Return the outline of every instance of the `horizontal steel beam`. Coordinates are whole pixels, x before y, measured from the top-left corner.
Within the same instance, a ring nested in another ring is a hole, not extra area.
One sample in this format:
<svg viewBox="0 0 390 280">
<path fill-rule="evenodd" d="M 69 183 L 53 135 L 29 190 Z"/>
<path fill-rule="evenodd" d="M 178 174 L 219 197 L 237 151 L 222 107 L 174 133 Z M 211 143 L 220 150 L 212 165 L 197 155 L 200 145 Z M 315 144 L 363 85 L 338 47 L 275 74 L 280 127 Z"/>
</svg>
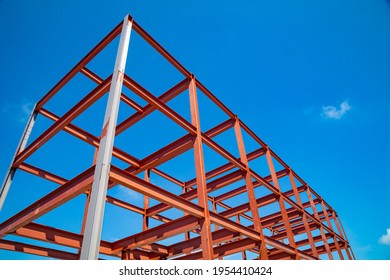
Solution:
<svg viewBox="0 0 390 280">
<path fill-rule="evenodd" d="M 0 240 L 0 249 L 19 252 L 25 253 L 42 256 L 50 258 L 53 258 L 65 260 L 76 260 L 78 259 L 78 255 L 73 253 L 66 252 L 54 249 L 46 248 L 38 246 L 23 243 L 14 241 L 4 240 Z"/>
<path fill-rule="evenodd" d="M 70 123 L 70 124 L 66 125 L 63 130 L 68 133 L 89 144 L 97 148 L 100 146 L 100 142 L 99 138 L 80 128 Z M 113 150 L 113 156 L 135 167 L 139 167 L 139 160 L 133 156 L 118 148 L 114 147 Z M 38 112 L 42 115 L 56 122 L 60 119 L 60 117 L 49 111 L 43 108 Z"/>
<path fill-rule="evenodd" d="M 218 258 L 219 257 L 224 257 L 240 252 L 247 250 L 249 250 L 257 246 L 258 246 L 257 242 L 249 238 L 245 238 L 240 240 L 229 243 L 214 247 L 213 249 L 214 253 L 214 259 Z M 202 251 L 195 253 L 183 256 L 175 259 L 176 260 L 197 260 L 202 259 Z"/>
<path fill-rule="evenodd" d="M 246 186 L 242 186 L 235 189 L 215 197 L 215 200 L 218 201 L 222 201 L 233 197 L 246 192 Z M 287 170 L 282 170 L 276 173 L 278 179 L 279 178 L 286 176 L 288 173 L 288 171 Z M 253 187 L 255 188 L 259 187 L 263 185 L 261 182 L 257 181 L 253 181 Z M 263 179 L 267 181 L 267 182 L 271 182 L 272 180 L 271 175 L 264 177 Z M 293 190 L 286 192 L 286 195 L 293 195 Z"/>
<path fill-rule="evenodd" d="M 210 193 L 230 184 L 240 180 L 243 178 L 243 172 L 240 170 L 238 170 L 234 172 L 226 175 L 211 182 L 207 183 L 207 192 Z M 156 215 L 156 214 L 169 209 L 173 207 L 172 206 L 164 204 L 165 203 L 162 203 L 155 205 L 147 209 L 146 212 L 148 216 Z M 197 189 L 193 189 L 179 195 L 181 197 L 189 201 L 196 198 L 197 196 Z"/>
<path fill-rule="evenodd" d="M 34 152 L 45 143 L 48 141 L 61 130 L 90 106 L 96 101 L 100 98 L 108 91 L 111 81 L 112 76 L 109 76 L 104 82 L 99 85 L 80 101 L 65 114 L 56 122 L 51 126 L 26 148 L 16 156 L 13 166 L 16 168 Z"/>
<path fill-rule="evenodd" d="M 212 178 L 220 175 L 237 167 L 232 163 L 230 162 L 227 163 L 217 168 L 206 173 L 206 180 L 212 179 Z M 248 161 L 250 161 L 261 156 L 265 153 L 265 149 L 261 148 L 247 154 Z M 195 178 L 185 182 L 186 189 L 192 187 L 196 185 L 196 178 Z M 210 135 L 209 131 L 205 133 L 205 134 L 210 137 L 214 137 L 214 135 Z M 234 120 L 233 123 L 234 125 Z"/>
<path fill-rule="evenodd" d="M 133 125 L 147 116 L 157 109 L 149 104 L 145 105 L 142 110 L 143 111 L 142 113 L 138 112 L 135 113 L 131 116 L 120 123 L 116 128 L 116 135 L 118 135 Z M 187 89 L 188 89 L 189 81 L 188 79 L 184 79 L 184 80 L 180 82 L 160 96 L 158 98 L 161 102 L 166 103 Z"/>
<path fill-rule="evenodd" d="M 114 39 L 121 33 L 122 27 L 122 22 L 121 22 L 91 50 L 88 54 L 84 57 L 51 89 L 37 104 L 36 111 L 40 110 L 63 86 L 67 83 L 86 65 L 101 51 Z"/>
<path fill-rule="evenodd" d="M 198 80 L 196 78 L 196 85 L 198 89 L 202 92 L 212 101 L 224 112 L 232 119 L 235 119 L 236 115 L 228 108 L 209 90 Z"/>
<path fill-rule="evenodd" d="M 61 205 L 84 192 L 91 187 L 93 179 L 94 165 L 66 183 L 29 206 L 12 217 L 0 224 L 0 238 L 2 238 L 6 235 L 13 232 L 55 208 Z"/>
<path fill-rule="evenodd" d="M 74 248 L 80 249 L 82 242 L 82 235 L 39 224 L 32 222 L 16 230 L 15 235 L 42 241 Z M 111 244 L 109 242 L 102 240 L 100 244 L 100 253 L 108 255 L 112 255 Z"/>
<path fill-rule="evenodd" d="M 193 135 L 197 134 L 196 133 L 196 128 L 190 123 L 177 113 L 169 107 L 166 104 L 149 92 L 139 84 L 130 77 L 124 73 L 124 78 L 123 83 L 126 87 L 145 100 L 150 104 L 156 109 L 157 109 L 180 126 Z"/>
<path fill-rule="evenodd" d="M 112 248 L 113 252 L 119 252 L 123 250 L 131 249 L 135 249 L 158 241 L 166 239 L 184 232 L 190 231 L 196 229 L 200 227 L 200 219 L 193 216 L 188 215 L 183 217 L 139 233 L 122 239 L 117 241 L 112 244 Z M 165 252 L 168 253 L 168 250 Z"/>
<path fill-rule="evenodd" d="M 166 50 L 151 36 L 136 22 L 134 20 L 133 25 L 133 29 L 147 42 L 159 53 L 166 59 L 180 72 L 187 78 L 191 78 L 192 74 L 183 66 Z"/>
<path fill-rule="evenodd" d="M 135 110 L 141 113 L 143 112 L 143 107 L 127 96 L 122 92 L 120 98 L 123 102 L 131 107 Z M 98 84 L 102 83 L 104 80 L 88 68 L 85 67 L 81 69 L 81 73 L 82 73 L 93 81 Z"/>
</svg>

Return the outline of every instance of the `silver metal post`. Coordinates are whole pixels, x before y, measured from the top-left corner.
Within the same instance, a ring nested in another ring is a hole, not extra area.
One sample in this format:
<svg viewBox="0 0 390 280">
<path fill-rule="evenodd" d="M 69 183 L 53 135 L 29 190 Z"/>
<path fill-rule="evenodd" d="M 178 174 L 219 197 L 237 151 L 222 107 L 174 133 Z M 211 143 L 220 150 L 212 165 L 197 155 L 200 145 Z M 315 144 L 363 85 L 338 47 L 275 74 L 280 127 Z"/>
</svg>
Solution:
<svg viewBox="0 0 390 280">
<path fill-rule="evenodd" d="M 26 146 L 35 122 L 38 112 L 35 111 L 36 105 L 35 105 L 32 111 L 20 140 L 13 158 L 10 166 L 7 172 L 0 190 L 0 212 L 6 198 L 13 179 L 14 175 L 16 171 L 16 168 L 13 168 L 13 164 L 16 156 L 17 156 L 17 154 L 24 150 Z"/>
<path fill-rule="evenodd" d="M 80 259 L 85 260 L 94 260 L 98 258 L 105 204 L 112 152 L 114 141 L 120 98 L 123 82 L 123 78 L 126 62 L 132 24 L 127 15 L 124 20 L 116 60 L 114 71 L 110 88 L 109 96 L 105 114 L 104 123 L 98 153 L 91 194 L 90 204 L 88 210 L 85 231 L 81 250 Z"/>
</svg>

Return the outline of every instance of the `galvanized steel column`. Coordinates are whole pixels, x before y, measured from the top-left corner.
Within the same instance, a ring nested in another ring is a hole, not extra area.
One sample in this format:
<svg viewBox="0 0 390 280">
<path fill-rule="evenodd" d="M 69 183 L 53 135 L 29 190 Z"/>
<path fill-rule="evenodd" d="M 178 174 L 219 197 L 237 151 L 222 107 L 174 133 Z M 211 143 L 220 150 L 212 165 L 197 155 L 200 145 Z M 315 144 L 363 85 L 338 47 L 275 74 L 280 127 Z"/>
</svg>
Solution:
<svg viewBox="0 0 390 280">
<path fill-rule="evenodd" d="M 1 210 L 7 195 L 14 176 L 16 169 L 13 165 L 16 157 L 21 151 L 23 151 L 26 146 L 27 143 L 36 119 L 38 112 L 34 109 L 36 109 L 36 105 L 35 105 L 29 118 L 22 136 L 18 145 L 14 156 L 10 167 L 8 170 L 0 190 L 0 210 Z"/>
<path fill-rule="evenodd" d="M 110 170 L 115 131 L 122 87 L 128 49 L 132 23 L 127 15 L 123 22 L 122 30 L 118 49 L 114 71 L 111 83 L 108 101 L 105 115 L 103 128 L 99 147 L 97 161 L 95 169 L 93 185 L 92 186 L 90 204 L 88 210 L 86 225 L 81 252 L 80 259 L 87 260 L 93 260 L 98 258 L 105 203 Z"/>
</svg>

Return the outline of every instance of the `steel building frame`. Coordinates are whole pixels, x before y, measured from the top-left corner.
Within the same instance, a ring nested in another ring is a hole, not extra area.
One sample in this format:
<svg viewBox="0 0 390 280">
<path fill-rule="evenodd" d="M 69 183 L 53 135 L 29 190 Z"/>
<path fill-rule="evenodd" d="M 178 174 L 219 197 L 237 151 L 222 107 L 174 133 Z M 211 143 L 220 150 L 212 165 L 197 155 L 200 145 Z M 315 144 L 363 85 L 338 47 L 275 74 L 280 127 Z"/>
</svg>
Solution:
<svg viewBox="0 0 390 280">
<path fill-rule="evenodd" d="M 34 108 L 1 189 L 0 208 L 5 199 L 17 169 L 59 184 L 56 189 L 0 224 L 0 249 L 15 251 L 61 259 L 96 259 L 105 255 L 123 259 L 220 259 L 240 252 L 242 259 L 248 259 L 248 253 L 256 253 L 256 259 L 319 259 L 323 256 L 330 259 L 355 259 L 337 212 L 263 142 L 259 137 L 234 114 L 212 93 L 156 41 L 129 15 L 101 41 L 37 103 Z M 135 31 L 184 76 L 183 80 L 158 97 L 151 93 L 124 72 L 131 31 Z M 27 163 L 27 159 L 60 131 L 64 131 L 96 148 L 96 157 L 91 167 L 69 180 Z M 125 151 L 113 146 L 114 138 L 155 111 L 159 111 L 187 131 L 186 135 L 142 159 L 137 158 Z M 101 233 L 104 208 L 107 203 L 143 215 L 142 232 L 111 242 L 101 240 Z M 80 233 L 71 232 L 33 222 L 39 217 L 83 194 L 86 200 L 86 208 Z M 79 72 L 98 84 L 93 90 L 61 117 L 46 109 L 45 105 Z M 75 125 L 71 122 L 107 92 L 109 96 L 102 133 L 98 137 Z M 103 80 L 86 66 L 117 36 L 121 36 L 113 74 Z M 193 151 L 196 177 L 188 181 L 182 181 L 158 167 L 187 151 Z M 197 96 L 201 92 L 226 114 L 227 120 L 207 131 L 202 131 Z M 144 207 L 140 208 L 127 201 L 107 195 L 107 190 L 118 185 L 123 186 L 144 195 Z M 189 92 L 191 123 L 168 106 L 168 102 L 184 92 Z M 212 139 L 229 130 L 234 132 L 239 154 L 237 158 Z M 54 121 L 53 125 L 27 146 L 28 139 L 38 114 Z M 229 162 L 212 170 L 206 170 L 203 149 L 205 144 Z M 9 234 L 77 249 L 79 253 L 72 253 L 64 249 L 55 249 L 5 239 Z M 183 191 L 179 196 L 151 182 L 150 177 L 152 173 L 168 180 Z M 137 111 L 121 123 L 117 124 L 118 107 L 121 101 Z M 268 176 L 262 176 L 251 167 L 251 161 L 264 157 L 268 165 Z M 146 101 L 147 105 L 143 107 L 122 92 L 122 85 Z M 261 147 L 248 153 L 245 147 L 243 133 L 248 135 Z M 185 212 L 184 217 L 173 219 L 161 213 L 172 208 Z M 226 200 L 245 193 L 247 199 L 237 206 L 230 206 Z M 273 214 L 260 216 L 261 208 L 273 203 L 279 207 Z M 216 195 L 212 193 L 241 180 L 245 181 L 244 185 Z M 167 246 L 158 242 L 174 236 L 182 236 L 183 240 Z M 112 165 L 111 156 L 129 164 L 125 169 Z M 282 191 L 279 182 L 282 178 L 290 180 L 289 191 Z M 266 188 L 271 194 L 264 196 L 256 196 L 256 188 Z M 149 227 L 149 218 L 158 220 L 163 223 L 155 227 Z M 149 198 L 157 199 L 160 204 L 149 206 Z M 249 226 L 242 224 L 243 219 L 251 222 Z M 277 171 L 275 163 L 283 168 Z M 305 238 L 296 238 L 303 234 Z"/>
</svg>

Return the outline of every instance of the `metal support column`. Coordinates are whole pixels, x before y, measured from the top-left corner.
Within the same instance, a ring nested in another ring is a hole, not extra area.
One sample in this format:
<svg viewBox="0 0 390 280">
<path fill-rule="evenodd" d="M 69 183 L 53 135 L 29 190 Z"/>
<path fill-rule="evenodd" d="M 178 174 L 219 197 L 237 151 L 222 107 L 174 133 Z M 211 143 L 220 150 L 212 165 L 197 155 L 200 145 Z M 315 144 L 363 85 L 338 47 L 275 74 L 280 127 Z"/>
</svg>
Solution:
<svg viewBox="0 0 390 280">
<path fill-rule="evenodd" d="M 128 16 L 126 16 L 123 22 L 122 30 L 110 89 L 99 148 L 97 161 L 95 169 L 93 185 L 91 191 L 91 197 L 82 246 L 80 259 L 87 260 L 93 260 L 98 258 L 102 226 L 109 174 L 114 140 L 115 136 L 115 131 L 122 87 L 125 68 L 132 24 Z"/>
<path fill-rule="evenodd" d="M 308 185 L 306 185 L 306 191 L 311 207 L 315 217 L 320 223 L 319 228 L 322 240 L 324 244 L 329 260 L 333 260 L 334 259 L 332 253 L 331 249 L 330 249 L 328 241 L 326 237 L 320 217 L 314 203 L 311 192 Z"/>
<path fill-rule="evenodd" d="M 313 255 L 314 257 L 319 258 L 319 257 L 312 234 L 307 217 L 303 210 L 305 210 L 302 203 L 296 184 L 294 180 L 294 176 L 292 171 L 290 167 L 289 172 L 289 176 L 291 185 L 298 204 L 301 208 L 303 212 L 302 215 L 302 219 L 305 229 Z"/>
<path fill-rule="evenodd" d="M 202 252 L 202 256 L 204 260 L 210 260 L 214 259 L 213 246 L 211 230 L 211 226 L 210 215 L 208 207 L 208 197 L 203 154 L 202 141 L 202 136 L 200 126 L 200 122 L 198 106 L 198 102 L 196 92 L 196 82 L 194 76 L 191 80 L 189 87 L 190 103 L 192 124 L 196 127 L 197 134 L 194 143 L 194 153 L 196 172 L 197 193 L 198 197 L 198 202 L 200 206 L 204 208 L 204 217 L 201 222 L 201 236 Z"/>
<path fill-rule="evenodd" d="M 144 196 L 144 206 L 143 223 L 142 227 L 143 231 L 144 231 L 148 230 L 149 226 L 149 218 L 147 215 L 147 210 L 149 207 L 149 197 L 145 195 Z M 144 171 L 144 179 L 146 182 L 150 182 L 150 170 L 148 169 Z"/>
<path fill-rule="evenodd" d="M 250 209 L 252 216 L 255 231 L 257 231 L 260 237 L 259 251 L 260 259 L 264 260 L 268 260 L 268 255 L 264 235 L 262 231 L 262 226 L 257 204 L 253 185 L 247 156 L 242 135 L 240 123 L 236 116 L 234 127 L 235 134 L 240 156 L 240 160 L 245 166 L 245 183 Z"/>
<path fill-rule="evenodd" d="M 16 151 L 12 160 L 12 162 L 7 172 L 0 191 L 0 212 L 1 210 L 7 195 L 14 176 L 17 169 L 13 167 L 14 161 L 17 155 L 22 151 L 23 151 L 27 144 L 30 135 L 34 125 L 38 113 L 39 112 L 34 109 L 36 109 L 36 105 L 35 105 L 29 118 L 21 138 L 16 150 Z"/>
</svg>

